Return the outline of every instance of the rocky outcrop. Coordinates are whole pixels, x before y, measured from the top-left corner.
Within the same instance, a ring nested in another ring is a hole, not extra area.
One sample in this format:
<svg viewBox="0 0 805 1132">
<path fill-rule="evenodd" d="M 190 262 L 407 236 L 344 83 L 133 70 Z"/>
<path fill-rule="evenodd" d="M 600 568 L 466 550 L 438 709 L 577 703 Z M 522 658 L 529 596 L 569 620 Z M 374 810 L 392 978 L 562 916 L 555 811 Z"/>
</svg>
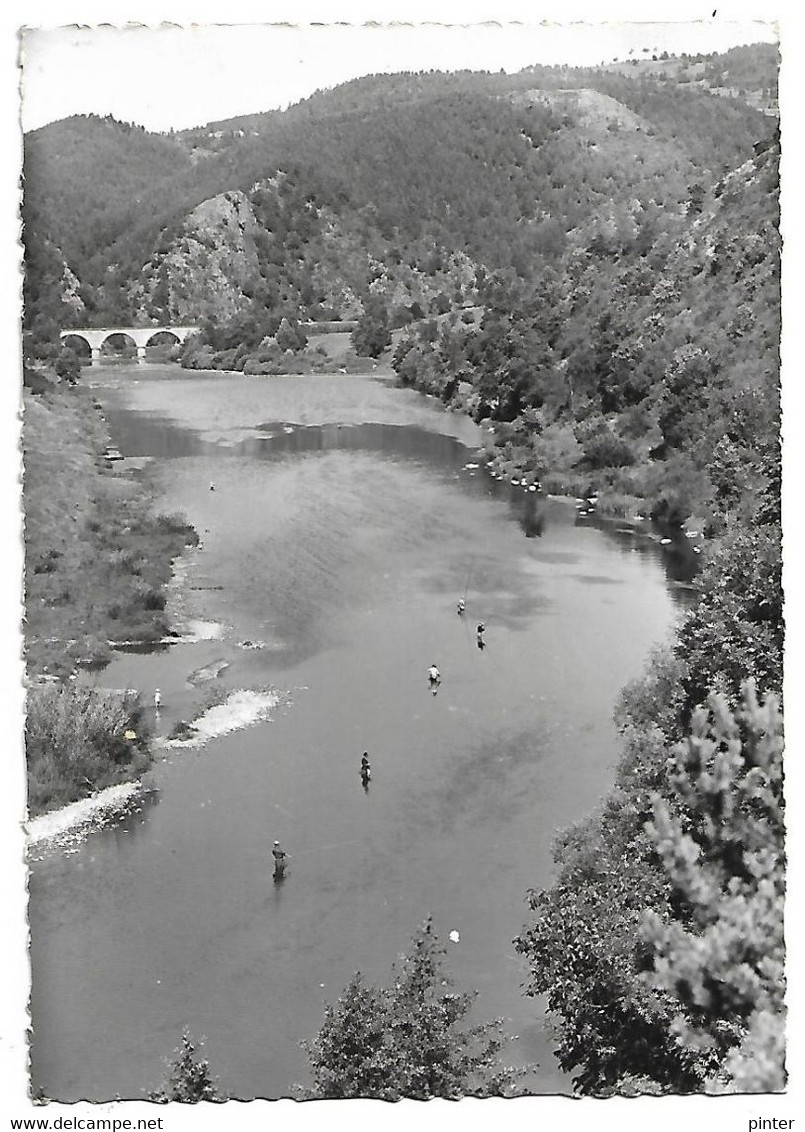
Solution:
<svg viewBox="0 0 805 1132">
<path fill-rule="evenodd" d="M 162 252 L 157 252 L 144 268 L 141 279 L 132 286 L 132 299 L 139 314 L 145 318 L 155 315 L 180 322 L 187 320 L 225 322 L 244 309 L 247 302 L 243 292 L 258 274 L 258 261 L 255 243 L 256 220 L 247 196 L 241 191 L 231 191 L 214 197 L 197 206 L 184 220 L 180 232 Z"/>
<path fill-rule="evenodd" d="M 85 305 L 79 293 L 80 281 L 65 261 L 60 284 L 60 291 L 62 302 L 69 310 L 73 318 L 78 318 L 85 313 Z"/>
<path fill-rule="evenodd" d="M 628 130 L 644 129 L 646 124 L 637 114 L 611 96 L 596 90 L 583 88 L 575 89 L 535 89 L 519 92 L 510 97 L 517 106 L 538 103 L 548 106 L 559 114 L 570 115 L 578 126 L 586 128 L 605 128 L 611 125 Z"/>
</svg>

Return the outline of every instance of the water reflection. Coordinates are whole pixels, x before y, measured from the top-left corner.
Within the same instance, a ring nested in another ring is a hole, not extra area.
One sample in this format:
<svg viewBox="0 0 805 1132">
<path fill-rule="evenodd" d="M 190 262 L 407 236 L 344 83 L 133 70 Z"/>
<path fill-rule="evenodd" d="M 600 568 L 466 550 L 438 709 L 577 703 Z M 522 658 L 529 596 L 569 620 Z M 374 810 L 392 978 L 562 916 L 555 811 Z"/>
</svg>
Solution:
<svg viewBox="0 0 805 1132">
<path fill-rule="evenodd" d="M 674 536 L 669 544 L 660 546 L 658 537 L 669 534 L 644 521 L 627 527 L 623 519 L 599 516 L 593 507 L 582 517 L 564 503 L 555 503 L 541 494 L 486 473 L 483 456 L 454 437 L 417 426 L 376 423 L 301 425 L 275 420 L 255 426 L 255 434 L 236 440 L 213 440 L 199 432 L 150 413 L 110 407 L 106 415 L 114 442 L 127 457 L 179 458 L 197 456 L 246 457 L 275 462 L 287 461 L 288 457 L 339 451 L 361 452 L 425 464 L 435 475 L 456 481 L 464 492 L 504 501 L 527 539 L 541 539 L 550 525 L 569 523 L 594 527 L 626 551 L 660 558 L 669 582 L 688 584 L 698 571 L 697 550 L 681 533 Z M 685 601 L 684 589 L 675 591 L 678 599 Z"/>
<path fill-rule="evenodd" d="M 541 537 L 544 531 L 546 520 L 546 512 L 542 501 L 534 494 L 528 493 L 520 520 L 520 524 L 527 539 Z"/>
</svg>

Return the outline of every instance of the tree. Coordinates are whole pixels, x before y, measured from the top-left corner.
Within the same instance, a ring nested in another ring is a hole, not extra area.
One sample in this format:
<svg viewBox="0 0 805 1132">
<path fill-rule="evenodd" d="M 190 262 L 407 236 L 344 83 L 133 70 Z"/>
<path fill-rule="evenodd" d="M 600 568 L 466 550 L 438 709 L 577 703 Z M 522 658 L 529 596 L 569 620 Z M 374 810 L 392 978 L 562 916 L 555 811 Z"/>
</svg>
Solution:
<svg viewBox="0 0 805 1132">
<path fill-rule="evenodd" d="M 781 693 L 784 628 L 781 565 L 781 530 L 777 522 L 755 524 L 747 530 L 735 527 L 729 530 L 696 581 L 699 599 L 681 626 L 677 653 L 688 669 L 682 682 L 686 695 L 683 718 L 688 719 L 693 709 L 705 701 L 710 691 L 719 691 L 735 699 L 743 681 L 752 677 L 761 693 Z"/>
<path fill-rule="evenodd" d="M 149 1095 L 149 1099 L 161 1103 L 167 1103 L 173 1101 L 184 1103 L 197 1103 L 201 1101 L 221 1102 L 227 1099 L 219 1089 L 211 1073 L 207 1059 L 199 1055 L 198 1050 L 204 1041 L 197 1044 L 186 1027 L 183 1032 L 180 1044 L 174 1051 L 173 1059 L 165 1059 L 168 1071 L 159 1089 Z"/>
<path fill-rule="evenodd" d="M 352 343 L 356 352 L 360 356 L 378 357 L 390 344 L 392 340 L 387 307 L 381 298 L 369 294 L 364 300 L 364 310 L 352 335 Z"/>
<path fill-rule="evenodd" d="M 71 385 L 75 385 L 80 375 L 81 366 L 79 357 L 70 347 L 64 347 L 54 362 L 54 369 L 57 375 L 61 380 L 65 380 Z"/>
<path fill-rule="evenodd" d="M 324 1023 L 315 1041 L 302 1044 L 308 1053 L 314 1084 L 308 1095 L 315 1098 L 371 1098 L 387 1100 L 444 1098 L 457 1099 L 463 1096 L 511 1095 L 518 1072 L 502 1066 L 497 1059 L 503 1043 L 499 1020 L 465 1029 L 458 1028 L 471 1006 L 475 995 L 454 992 L 442 965 L 444 953 L 428 919 L 415 935 L 410 948 L 387 986 L 367 987 L 357 972 L 336 1004 L 327 1008 Z"/>
<path fill-rule="evenodd" d="M 671 654 L 657 654 L 649 676 L 626 691 L 618 720 L 626 741 L 615 787 L 598 813 L 562 836 L 555 851 L 559 875 L 551 890 L 529 894 L 535 917 L 515 942 L 531 966 L 528 994 L 547 994 L 549 1010 L 556 1016 L 557 1058 L 564 1069 L 577 1072 L 573 1083 L 581 1093 L 773 1090 L 783 1087 L 783 923 L 784 875 L 781 718 L 774 694 L 759 702 L 752 683 L 745 683 L 741 705 L 732 713 L 725 696 L 711 695 L 708 708 L 695 713 L 686 740 L 670 744 L 684 698 L 679 682 L 685 665 Z"/>
<path fill-rule="evenodd" d="M 669 1030 L 671 1015 L 666 1001 L 640 979 L 643 958 L 636 942 L 645 907 L 665 908 L 668 887 L 644 827 L 651 814 L 651 801 L 661 783 L 667 748 L 658 727 L 629 727 L 616 785 L 600 812 L 559 836 L 554 851 L 558 876 L 550 889 L 528 893 L 533 917 L 514 942 L 517 950 L 528 958 L 527 995 L 546 995 L 556 1042 L 555 1054 L 561 1067 L 573 1075 L 574 1089 L 584 1095 L 608 1095 L 621 1091 L 624 1081 L 640 1082 L 642 1091 L 694 1090 L 700 1084 L 684 1051 L 678 1047 Z M 657 688 L 647 698 L 655 702 Z"/>
<path fill-rule="evenodd" d="M 761 704 L 751 681 L 745 682 L 739 708 L 732 713 L 725 697 L 713 693 L 707 708 L 694 713 L 691 737 L 676 748 L 671 776 L 672 798 L 655 802 L 653 820 L 647 828 L 672 886 L 672 905 L 681 911 L 666 917 L 649 908 L 642 933 L 649 950 L 649 969 L 644 978 L 647 984 L 670 996 L 676 1007 L 671 1028 L 678 1045 L 700 1064 L 708 1092 L 777 1091 L 784 1088 L 784 838 L 782 780 L 782 722 L 776 697 L 772 694 Z"/>
<path fill-rule="evenodd" d="M 285 316 L 281 321 L 275 335 L 277 343 L 282 350 L 297 351 L 303 349 L 307 343 L 307 336 L 296 320 Z"/>
</svg>

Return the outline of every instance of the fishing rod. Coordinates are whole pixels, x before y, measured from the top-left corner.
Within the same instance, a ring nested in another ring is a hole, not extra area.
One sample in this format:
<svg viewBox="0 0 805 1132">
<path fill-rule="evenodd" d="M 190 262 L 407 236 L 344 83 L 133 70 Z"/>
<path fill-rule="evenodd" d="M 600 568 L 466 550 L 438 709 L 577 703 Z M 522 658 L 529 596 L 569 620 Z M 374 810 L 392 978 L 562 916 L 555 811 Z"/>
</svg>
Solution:
<svg viewBox="0 0 805 1132">
<path fill-rule="evenodd" d="M 288 861 L 299 859 L 315 854 L 365 843 L 365 839 L 361 838 L 356 840 L 342 841 L 322 846 L 318 846 L 292 854 L 286 852 L 286 857 Z"/>
</svg>

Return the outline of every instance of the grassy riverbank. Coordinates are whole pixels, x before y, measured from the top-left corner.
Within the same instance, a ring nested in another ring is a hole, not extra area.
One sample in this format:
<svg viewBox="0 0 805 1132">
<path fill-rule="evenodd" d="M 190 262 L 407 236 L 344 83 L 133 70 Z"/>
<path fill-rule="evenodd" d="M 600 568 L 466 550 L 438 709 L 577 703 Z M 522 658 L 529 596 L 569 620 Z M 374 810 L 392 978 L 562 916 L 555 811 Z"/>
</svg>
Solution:
<svg viewBox="0 0 805 1132">
<path fill-rule="evenodd" d="M 157 641 L 168 633 L 164 588 L 171 576 L 171 561 L 198 537 L 181 517 L 154 515 L 147 484 L 117 466 L 109 467 L 104 455 L 109 440 L 105 425 L 87 390 L 57 388 L 40 396 L 26 394 L 24 426 L 26 553 L 26 657 L 29 674 L 68 675 L 78 667 L 100 667 L 110 659 L 109 641 Z"/>
<path fill-rule="evenodd" d="M 26 576 L 25 654 L 29 679 L 27 742 L 31 813 L 74 801 L 104 787 L 137 776 L 149 762 L 138 698 L 79 688 L 65 681 L 80 668 L 101 668 L 111 658 L 111 643 L 118 641 L 156 642 L 167 634 L 165 586 L 171 577 L 171 561 L 198 538 L 181 516 L 155 515 L 147 483 L 104 458 L 109 439 L 104 422 L 88 390 L 56 386 L 38 395 L 25 390 L 23 434 Z"/>
</svg>

